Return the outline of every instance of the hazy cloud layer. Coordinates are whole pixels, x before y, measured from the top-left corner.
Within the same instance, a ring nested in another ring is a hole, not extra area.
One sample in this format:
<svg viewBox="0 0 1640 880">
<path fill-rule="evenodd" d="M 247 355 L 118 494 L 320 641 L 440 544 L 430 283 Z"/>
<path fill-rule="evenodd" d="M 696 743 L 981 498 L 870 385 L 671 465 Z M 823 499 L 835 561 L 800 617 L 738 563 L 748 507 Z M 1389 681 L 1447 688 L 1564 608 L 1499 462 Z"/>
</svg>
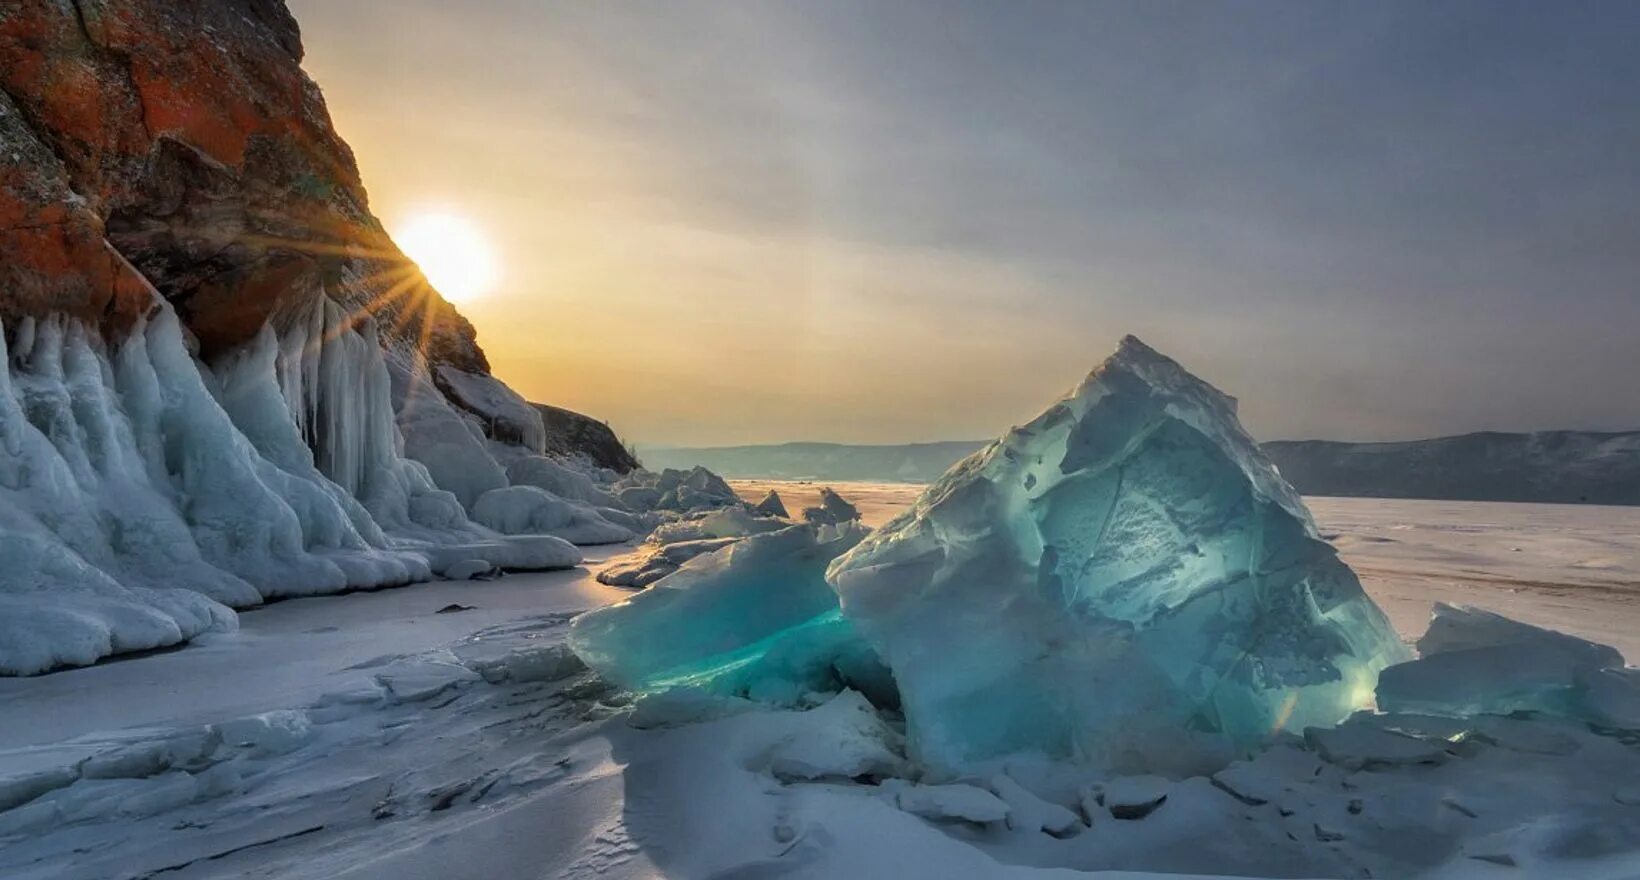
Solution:
<svg viewBox="0 0 1640 880">
<path fill-rule="evenodd" d="M 1207 4 L 492 2 L 294 0 L 315 74 L 357 151 L 378 210 L 389 219 L 428 204 L 461 209 L 492 229 L 507 265 L 506 292 L 466 308 L 502 376 L 529 394 L 607 417 L 638 441 L 698 443 L 810 439 L 889 441 L 994 435 L 1067 387 L 1131 331 L 1241 398 L 1249 426 L 1262 437 L 1394 438 L 1491 428 L 1640 427 L 1640 10 L 1640 3 Z"/>
</svg>

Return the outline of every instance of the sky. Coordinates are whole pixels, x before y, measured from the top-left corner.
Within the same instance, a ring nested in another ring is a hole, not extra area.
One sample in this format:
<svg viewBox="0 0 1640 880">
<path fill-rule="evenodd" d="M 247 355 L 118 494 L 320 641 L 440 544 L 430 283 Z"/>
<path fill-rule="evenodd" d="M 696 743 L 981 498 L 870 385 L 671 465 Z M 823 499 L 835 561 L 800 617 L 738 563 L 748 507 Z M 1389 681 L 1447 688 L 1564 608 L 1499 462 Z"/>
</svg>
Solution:
<svg viewBox="0 0 1640 880">
<path fill-rule="evenodd" d="M 1640 429 L 1640 3 L 1094 3 L 831 0 L 827 2 L 560 2 L 549 0 L 289 0 L 338 129 L 355 150 L 374 209 L 391 230 L 421 213 L 457 213 L 483 229 L 499 262 L 496 289 L 463 305 L 498 376 L 528 397 L 596 415 L 639 444 L 710 445 L 808 440 L 883 443 L 991 437 L 1041 411 L 1132 333 L 1241 400 L 1242 421 L 1260 439 L 1407 439 L 1479 430 Z"/>
</svg>

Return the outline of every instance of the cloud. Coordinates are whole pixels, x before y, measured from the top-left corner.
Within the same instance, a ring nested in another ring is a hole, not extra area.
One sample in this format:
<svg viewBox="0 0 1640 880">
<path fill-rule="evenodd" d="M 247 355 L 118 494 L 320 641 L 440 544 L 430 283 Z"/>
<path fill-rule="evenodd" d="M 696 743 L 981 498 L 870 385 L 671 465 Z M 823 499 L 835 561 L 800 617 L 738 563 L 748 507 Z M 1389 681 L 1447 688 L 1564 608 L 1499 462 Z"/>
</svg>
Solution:
<svg viewBox="0 0 1640 880">
<path fill-rule="evenodd" d="M 890 440 L 988 435 L 1031 412 L 1094 363 L 1124 332 L 1136 332 L 1241 397 L 1249 425 L 1261 436 L 1407 437 L 1485 428 L 1631 427 L 1640 409 L 1640 351 L 1631 338 L 1640 321 L 1640 180 L 1632 96 L 1640 83 L 1640 6 L 1547 7 L 1472 3 L 1246 7 L 1156 2 L 1064 6 L 949 3 L 584 4 L 297 3 L 315 71 L 357 151 L 378 210 L 435 195 L 466 200 L 494 217 L 517 289 L 472 313 L 501 375 L 530 392 L 606 415 L 642 441 L 704 442 L 802 438 Z"/>
</svg>

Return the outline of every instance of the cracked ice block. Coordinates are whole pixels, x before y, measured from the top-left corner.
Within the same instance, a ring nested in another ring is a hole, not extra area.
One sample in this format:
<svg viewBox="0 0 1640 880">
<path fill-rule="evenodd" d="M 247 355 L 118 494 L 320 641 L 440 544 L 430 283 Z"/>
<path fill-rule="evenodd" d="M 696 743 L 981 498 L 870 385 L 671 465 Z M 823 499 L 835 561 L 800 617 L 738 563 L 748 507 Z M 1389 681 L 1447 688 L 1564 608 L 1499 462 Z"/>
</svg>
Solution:
<svg viewBox="0 0 1640 880">
<path fill-rule="evenodd" d="M 936 767 L 951 769 L 1025 750 L 1125 770 L 1192 770 L 1232 749 L 1257 745 L 1279 729 L 1334 724 L 1371 700 L 1377 671 L 1408 656 L 1386 619 L 1331 547 L 1320 540 L 1308 511 L 1237 422 L 1234 401 L 1130 336 L 1068 397 L 953 468 L 908 510 L 833 564 L 828 575 L 845 613 L 893 671 L 905 708 L 914 755 Z"/>
<path fill-rule="evenodd" d="M 629 600 L 586 613 L 576 619 L 569 634 L 571 648 L 603 677 L 628 690 L 650 693 L 683 688 L 786 704 L 796 703 L 808 691 L 835 690 L 844 683 L 879 693 L 886 674 L 837 608 L 837 599 L 823 577 L 828 563 L 862 538 L 864 528 L 852 523 L 839 526 L 800 525 L 752 536 L 712 553 L 696 557 Z"/>
<path fill-rule="evenodd" d="M 1523 623 L 1481 609 L 1437 603 L 1427 632 L 1418 642 L 1420 658 L 1385 670 L 1376 689 L 1380 709 L 1461 717 L 1479 714 L 1506 714 L 1517 711 L 1540 711 L 1571 717 L 1589 716 L 1588 696 L 1592 683 L 1597 697 L 1611 693 L 1604 686 L 1620 681 L 1602 672 L 1622 669 L 1625 660 L 1615 648 Z"/>
</svg>

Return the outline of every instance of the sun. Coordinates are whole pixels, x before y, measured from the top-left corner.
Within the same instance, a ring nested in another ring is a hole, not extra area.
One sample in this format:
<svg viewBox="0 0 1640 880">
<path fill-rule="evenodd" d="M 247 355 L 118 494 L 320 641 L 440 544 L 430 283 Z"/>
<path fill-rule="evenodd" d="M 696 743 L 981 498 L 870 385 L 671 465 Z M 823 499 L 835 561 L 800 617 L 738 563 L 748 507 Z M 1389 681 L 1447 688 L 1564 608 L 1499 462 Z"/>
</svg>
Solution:
<svg viewBox="0 0 1640 880">
<path fill-rule="evenodd" d="M 460 303 L 473 301 L 489 293 L 495 285 L 498 272 L 493 251 L 482 229 L 468 218 L 446 212 L 420 212 L 409 216 L 395 226 L 392 237 L 405 254 L 418 265 L 429 282 L 449 301 Z"/>
</svg>

